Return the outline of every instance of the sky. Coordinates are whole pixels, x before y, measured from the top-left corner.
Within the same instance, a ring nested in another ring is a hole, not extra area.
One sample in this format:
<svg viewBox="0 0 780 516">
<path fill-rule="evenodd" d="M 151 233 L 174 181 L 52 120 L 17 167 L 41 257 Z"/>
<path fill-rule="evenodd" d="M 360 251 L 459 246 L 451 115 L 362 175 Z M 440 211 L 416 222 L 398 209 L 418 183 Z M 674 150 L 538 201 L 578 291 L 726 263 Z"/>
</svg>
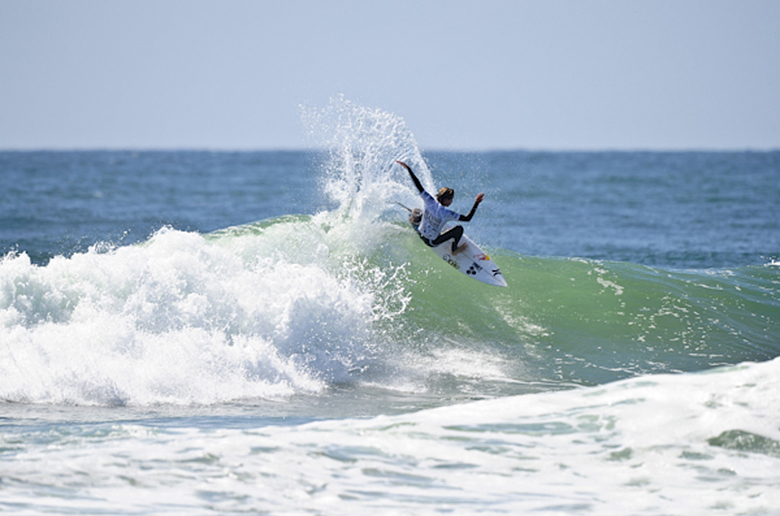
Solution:
<svg viewBox="0 0 780 516">
<path fill-rule="evenodd" d="M 390 112 L 402 117 L 423 150 L 707 150 L 780 149 L 780 0 L 531 1 L 515 0 L 289 0 L 281 1 L 131 0 L 0 0 L 0 149 L 197 149 L 230 150 L 299 149 L 313 146 L 301 119 L 301 106 L 322 107 L 339 95 L 358 105 Z"/>
</svg>

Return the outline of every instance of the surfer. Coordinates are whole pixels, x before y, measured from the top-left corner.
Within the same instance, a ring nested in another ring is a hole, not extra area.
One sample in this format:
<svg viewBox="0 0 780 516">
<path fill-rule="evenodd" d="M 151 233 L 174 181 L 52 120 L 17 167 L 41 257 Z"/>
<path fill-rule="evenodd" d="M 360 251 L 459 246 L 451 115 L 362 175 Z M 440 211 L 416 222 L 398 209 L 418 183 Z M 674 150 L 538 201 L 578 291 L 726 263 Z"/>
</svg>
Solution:
<svg viewBox="0 0 780 516">
<path fill-rule="evenodd" d="M 430 247 L 435 247 L 453 238 L 451 250 L 454 255 L 466 250 L 467 244 L 458 245 L 464 231 L 462 226 L 458 225 L 441 234 L 442 229 L 447 222 L 455 220 L 469 222 L 475 213 L 478 206 L 484 199 L 484 192 L 477 195 L 473 206 L 467 215 L 462 215 L 448 208 L 454 200 L 454 189 L 446 187 L 442 187 L 435 198 L 425 190 L 417 177 L 409 166 L 403 162 L 396 161 L 408 171 L 424 202 L 424 209 L 420 223 L 417 230 L 423 241 Z"/>
</svg>

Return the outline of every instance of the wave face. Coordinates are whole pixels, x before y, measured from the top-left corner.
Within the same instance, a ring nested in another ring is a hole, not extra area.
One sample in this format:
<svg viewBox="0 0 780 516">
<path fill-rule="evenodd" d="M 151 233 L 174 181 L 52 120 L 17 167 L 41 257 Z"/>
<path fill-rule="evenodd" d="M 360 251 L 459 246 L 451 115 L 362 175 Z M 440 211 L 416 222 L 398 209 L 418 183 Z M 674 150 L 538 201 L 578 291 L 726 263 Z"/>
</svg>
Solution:
<svg viewBox="0 0 780 516">
<path fill-rule="evenodd" d="M 764 361 L 780 355 L 780 271 L 777 264 L 713 270 L 669 270 L 622 262 L 534 257 L 485 246 L 510 283 L 510 289 L 497 289 L 475 282 L 448 267 L 418 241 L 396 202 L 413 205 L 419 201 L 397 159 L 407 160 L 430 190 L 434 184 L 412 135 L 399 117 L 336 99 L 326 109 L 304 113 L 314 133 L 330 149 L 322 158 L 319 189 L 329 206 L 314 215 L 294 214 L 204 234 L 163 228 L 142 244 L 122 247 L 99 244 L 82 253 L 52 258 L 45 266 L 35 265 L 25 253 L 10 253 L 0 261 L 0 399 L 16 402 L 104 405 L 211 404 L 250 399 L 285 400 L 297 395 L 326 396 L 335 389 L 378 389 L 438 402 L 562 389 L 575 385 L 595 385 L 642 374 L 701 370 L 744 361 Z"/>
</svg>

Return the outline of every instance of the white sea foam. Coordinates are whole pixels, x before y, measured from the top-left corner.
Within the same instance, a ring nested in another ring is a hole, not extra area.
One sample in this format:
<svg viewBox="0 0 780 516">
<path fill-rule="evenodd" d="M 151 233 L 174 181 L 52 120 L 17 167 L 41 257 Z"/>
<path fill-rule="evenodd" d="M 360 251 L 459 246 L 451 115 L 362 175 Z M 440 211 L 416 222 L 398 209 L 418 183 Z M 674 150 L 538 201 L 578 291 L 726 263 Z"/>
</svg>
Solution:
<svg viewBox="0 0 780 516">
<path fill-rule="evenodd" d="M 316 223 L 287 224 L 284 233 L 234 238 L 206 238 L 199 234 L 163 229 L 142 245 L 56 258 L 43 268 L 31 264 L 27 255 L 7 256 L 0 265 L 0 361 L 4 373 L 0 379 L 0 398 L 18 401 L 91 404 L 211 403 L 248 397 L 272 397 L 299 392 L 318 392 L 328 384 L 352 381 L 351 371 L 373 356 L 376 344 L 371 322 L 385 314 L 385 306 L 404 311 L 403 291 L 398 291 L 398 299 L 375 302 L 375 284 L 338 269 L 328 258 L 328 248 L 334 244 Z M 274 251 L 256 254 L 257 249 L 270 245 Z M 382 283 L 382 274 L 373 273 L 374 283 Z"/>
<path fill-rule="evenodd" d="M 174 427 L 131 423 L 68 424 L 67 428 L 15 429 L 1 436 L 0 447 L 14 447 L 14 459 L 4 464 L 4 503 L 41 510 L 55 503 L 62 509 L 84 512 L 110 511 L 117 506 L 136 513 L 272 512 L 276 514 L 318 513 L 437 514 L 445 510 L 461 514 L 542 512 L 552 514 L 775 514 L 780 498 L 777 464 L 780 459 L 780 359 L 760 364 L 748 364 L 695 374 L 644 377 L 591 388 L 488 400 L 393 416 L 322 421 L 296 425 L 246 425 L 242 428 L 199 426 L 198 421 L 182 418 Z M 61 478 L 80 480 L 61 486 Z"/>
</svg>

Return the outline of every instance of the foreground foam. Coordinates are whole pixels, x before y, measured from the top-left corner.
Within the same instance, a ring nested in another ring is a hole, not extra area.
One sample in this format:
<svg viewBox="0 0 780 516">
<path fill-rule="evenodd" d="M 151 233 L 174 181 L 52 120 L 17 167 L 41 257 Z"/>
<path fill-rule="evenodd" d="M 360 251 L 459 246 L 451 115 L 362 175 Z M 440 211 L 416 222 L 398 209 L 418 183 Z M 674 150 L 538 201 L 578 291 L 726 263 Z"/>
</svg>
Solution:
<svg viewBox="0 0 780 516">
<path fill-rule="evenodd" d="M 632 379 L 603 386 L 496 399 L 374 418 L 341 418 L 300 424 L 255 424 L 232 426 L 230 417 L 221 417 L 219 427 L 186 417 L 174 422 L 103 422 L 41 427 L 34 425 L 9 429 L 0 436 L 0 447 L 13 450 L 12 460 L 4 465 L 4 500 L 44 513 L 49 500 L 36 494 L 56 486 L 56 502 L 64 500 L 77 512 L 109 512 L 119 505 L 135 512 L 195 511 L 252 512 L 311 512 L 331 514 L 374 512 L 432 514 L 447 511 L 462 513 L 502 512 L 519 514 L 540 511 L 553 514 L 594 513 L 646 514 L 772 514 L 780 500 L 777 471 L 780 418 L 780 358 L 770 362 L 715 369 L 705 374 L 661 375 Z M 79 478 L 77 483 L 62 483 L 62 478 Z M 138 496 L 127 497 L 128 488 Z"/>
</svg>

